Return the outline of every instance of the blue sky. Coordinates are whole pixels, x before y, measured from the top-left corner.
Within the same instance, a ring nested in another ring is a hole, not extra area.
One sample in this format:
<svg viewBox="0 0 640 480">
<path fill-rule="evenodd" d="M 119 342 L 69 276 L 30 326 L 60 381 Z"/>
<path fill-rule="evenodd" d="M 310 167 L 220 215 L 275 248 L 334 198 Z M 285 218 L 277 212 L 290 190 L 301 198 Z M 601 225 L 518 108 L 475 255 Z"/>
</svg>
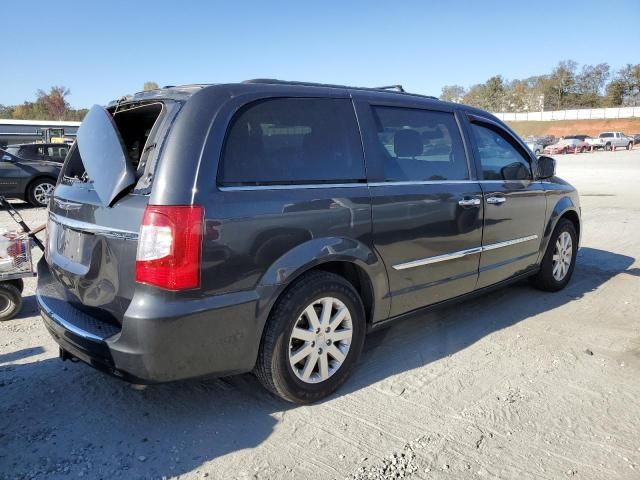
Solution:
<svg viewBox="0 0 640 480">
<path fill-rule="evenodd" d="M 561 59 L 574 59 L 581 64 L 607 62 L 616 70 L 627 63 L 640 63 L 640 0 L 601 1 L 406 1 L 256 1 L 99 1 L 75 1 L 5 0 L 2 4 L 2 47 L 0 65 L 0 104 L 12 104 L 34 99 L 36 90 L 62 84 L 71 89 L 70 103 L 75 107 L 85 107 L 140 90 L 147 79 L 163 85 L 174 84 L 231 82 L 260 77 L 372 86 L 401 83 L 410 91 L 438 96 L 443 85 L 479 83 L 498 73 L 511 80 L 546 73 Z M 617 21 L 606 21 L 601 13 L 610 9 L 616 12 Z"/>
</svg>

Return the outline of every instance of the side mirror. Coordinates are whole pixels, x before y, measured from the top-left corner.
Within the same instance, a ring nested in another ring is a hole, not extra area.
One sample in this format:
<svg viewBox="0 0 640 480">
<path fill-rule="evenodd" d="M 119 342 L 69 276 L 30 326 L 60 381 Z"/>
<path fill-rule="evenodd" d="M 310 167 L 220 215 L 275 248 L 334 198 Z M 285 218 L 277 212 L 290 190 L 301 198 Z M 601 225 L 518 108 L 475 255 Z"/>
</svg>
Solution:
<svg viewBox="0 0 640 480">
<path fill-rule="evenodd" d="M 545 156 L 539 156 L 538 159 L 538 179 L 547 179 L 555 176 L 556 164 L 555 160 L 551 157 Z"/>
</svg>

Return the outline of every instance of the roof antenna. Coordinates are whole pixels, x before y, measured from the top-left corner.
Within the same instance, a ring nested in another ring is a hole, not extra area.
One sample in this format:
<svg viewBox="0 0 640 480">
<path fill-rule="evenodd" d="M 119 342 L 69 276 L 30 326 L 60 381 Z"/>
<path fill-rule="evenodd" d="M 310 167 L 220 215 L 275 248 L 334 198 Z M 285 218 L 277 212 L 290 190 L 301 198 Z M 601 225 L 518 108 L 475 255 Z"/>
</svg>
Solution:
<svg viewBox="0 0 640 480">
<path fill-rule="evenodd" d="M 391 85 L 387 86 L 377 87 L 377 89 L 384 90 L 389 90 L 394 89 L 402 93 L 406 93 L 402 85 L 398 84 L 396 85 Z"/>
</svg>

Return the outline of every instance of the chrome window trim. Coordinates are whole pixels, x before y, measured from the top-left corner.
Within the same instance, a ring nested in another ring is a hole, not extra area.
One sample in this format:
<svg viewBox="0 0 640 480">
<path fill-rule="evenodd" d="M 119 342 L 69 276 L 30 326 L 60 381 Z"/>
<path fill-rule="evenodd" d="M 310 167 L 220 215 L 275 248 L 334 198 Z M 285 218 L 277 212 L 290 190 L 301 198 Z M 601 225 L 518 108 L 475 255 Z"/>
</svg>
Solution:
<svg viewBox="0 0 640 480">
<path fill-rule="evenodd" d="M 77 230 L 92 234 L 116 238 L 131 240 L 137 240 L 140 233 L 114 228 L 102 227 L 86 222 L 59 216 L 52 212 L 49 213 L 49 218 L 56 223 L 74 230 Z"/>
<path fill-rule="evenodd" d="M 242 191 L 271 190 L 285 190 L 308 189 L 337 188 L 344 188 L 367 187 L 368 184 L 363 182 L 351 182 L 349 183 L 333 183 L 301 184 L 294 184 L 288 185 L 284 184 L 240 186 L 219 186 L 218 189 L 225 192 Z"/>
<path fill-rule="evenodd" d="M 284 184 L 264 185 L 238 186 L 218 186 L 219 190 L 224 192 L 245 191 L 276 190 L 318 189 L 327 188 L 344 188 L 367 187 L 400 186 L 435 185 L 458 184 L 522 184 L 541 183 L 540 181 L 522 180 L 427 180 L 423 181 L 403 181 L 363 182 L 335 183 L 299 184 L 294 184 L 288 185 Z"/>
<path fill-rule="evenodd" d="M 436 256 L 424 258 L 394 265 L 392 266 L 396 270 L 402 270 L 455 259 L 496 249 L 530 241 L 537 239 L 539 235 L 532 235 L 523 237 L 473 248 Z"/>
<path fill-rule="evenodd" d="M 423 185 L 456 184 L 476 184 L 480 182 L 473 180 L 428 180 L 424 181 L 394 181 L 372 182 L 367 183 L 370 187 L 391 186 L 408 186 Z"/>
</svg>

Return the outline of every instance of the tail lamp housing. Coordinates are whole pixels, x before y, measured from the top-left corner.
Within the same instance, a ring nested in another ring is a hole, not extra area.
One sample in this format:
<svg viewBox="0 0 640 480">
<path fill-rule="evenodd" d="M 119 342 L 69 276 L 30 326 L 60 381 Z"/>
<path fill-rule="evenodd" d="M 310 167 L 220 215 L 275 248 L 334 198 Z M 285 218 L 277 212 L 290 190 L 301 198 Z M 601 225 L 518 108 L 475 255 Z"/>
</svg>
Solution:
<svg viewBox="0 0 640 480">
<path fill-rule="evenodd" d="M 148 284 L 169 290 L 179 290 L 194 289 L 200 287 L 200 273 L 203 227 L 203 207 L 196 205 L 180 205 L 176 206 L 154 205 L 148 205 L 145 210 L 138 242 L 135 273 L 137 282 Z"/>
</svg>

